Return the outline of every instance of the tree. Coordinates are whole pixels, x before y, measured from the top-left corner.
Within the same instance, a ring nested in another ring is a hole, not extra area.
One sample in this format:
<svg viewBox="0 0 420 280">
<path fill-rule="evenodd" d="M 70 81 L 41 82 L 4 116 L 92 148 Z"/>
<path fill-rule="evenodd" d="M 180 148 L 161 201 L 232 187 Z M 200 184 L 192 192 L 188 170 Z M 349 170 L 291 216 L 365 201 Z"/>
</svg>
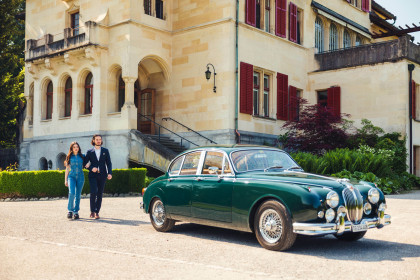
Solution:
<svg viewBox="0 0 420 280">
<path fill-rule="evenodd" d="M 21 111 L 25 101 L 23 95 L 24 67 L 24 22 L 16 19 L 16 15 L 24 11 L 25 0 L 1 0 L 0 3 L 0 148 L 16 146 L 16 127 L 17 123 L 16 119 Z"/>
<path fill-rule="evenodd" d="M 288 121 L 283 126 L 287 131 L 285 135 L 286 140 L 283 144 L 286 149 L 295 150 L 317 154 L 321 154 L 326 151 L 338 148 L 342 148 L 346 146 L 346 141 L 349 136 L 348 131 L 351 126 L 352 128 L 351 122 L 345 119 L 344 117 L 349 117 L 349 114 L 341 114 L 339 117 L 326 107 L 316 104 L 303 106 L 303 110 L 300 112 L 298 121 Z M 306 103 L 301 101 L 300 104 Z"/>
</svg>

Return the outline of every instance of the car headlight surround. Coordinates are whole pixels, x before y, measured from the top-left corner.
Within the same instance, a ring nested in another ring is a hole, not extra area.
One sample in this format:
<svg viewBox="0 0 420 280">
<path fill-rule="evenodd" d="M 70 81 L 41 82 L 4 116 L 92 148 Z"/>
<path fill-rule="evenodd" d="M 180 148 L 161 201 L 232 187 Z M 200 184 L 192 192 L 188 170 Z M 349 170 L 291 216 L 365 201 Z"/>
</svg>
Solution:
<svg viewBox="0 0 420 280">
<path fill-rule="evenodd" d="M 327 222 L 330 222 L 334 220 L 335 216 L 335 211 L 332 208 L 328 209 L 325 213 L 325 218 Z"/>
<path fill-rule="evenodd" d="M 379 200 L 380 196 L 379 191 L 375 188 L 371 188 L 368 193 L 368 197 L 369 201 L 373 204 L 377 204 Z"/>
<path fill-rule="evenodd" d="M 327 194 L 326 199 L 326 201 L 328 205 L 332 208 L 336 208 L 338 206 L 339 202 L 339 197 L 336 191 L 331 191 Z"/>
<path fill-rule="evenodd" d="M 379 213 L 380 212 L 384 212 L 386 210 L 387 206 L 385 203 L 381 203 L 378 208 Z"/>
<path fill-rule="evenodd" d="M 367 215 L 371 214 L 372 210 L 372 205 L 368 202 L 367 201 L 364 205 L 363 209 L 365 214 Z"/>
</svg>

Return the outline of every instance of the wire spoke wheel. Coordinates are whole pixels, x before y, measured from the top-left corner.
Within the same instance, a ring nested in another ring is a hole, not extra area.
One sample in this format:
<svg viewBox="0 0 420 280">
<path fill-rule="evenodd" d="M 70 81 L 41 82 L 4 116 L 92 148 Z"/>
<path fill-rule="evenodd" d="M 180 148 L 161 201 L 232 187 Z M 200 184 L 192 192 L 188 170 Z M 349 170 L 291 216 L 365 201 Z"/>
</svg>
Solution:
<svg viewBox="0 0 420 280">
<path fill-rule="evenodd" d="M 156 230 L 162 232 L 166 232 L 172 230 L 173 226 L 175 225 L 175 221 L 171 219 L 167 218 L 167 214 L 165 210 L 165 207 L 163 203 L 159 198 L 155 198 L 152 203 L 150 211 L 150 219 L 153 226 Z"/>
<path fill-rule="evenodd" d="M 260 232 L 263 238 L 269 243 L 274 243 L 278 241 L 281 237 L 282 233 L 282 223 L 280 215 L 275 211 L 272 209 L 268 209 L 263 212 L 260 218 L 259 224 Z"/>
</svg>

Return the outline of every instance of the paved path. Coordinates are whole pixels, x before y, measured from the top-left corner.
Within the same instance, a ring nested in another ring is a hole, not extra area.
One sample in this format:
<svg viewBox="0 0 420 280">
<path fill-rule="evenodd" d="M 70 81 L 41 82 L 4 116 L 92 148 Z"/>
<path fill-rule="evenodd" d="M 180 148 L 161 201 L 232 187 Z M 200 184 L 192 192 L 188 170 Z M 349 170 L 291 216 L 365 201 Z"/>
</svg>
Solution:
<svg viewBox="0 0 420 280">
<path fill-rule="evenodd" d="M 298 239 L 291 251 L 285 252 L 273 252 L 261 248 L 253 234 L 189 224 L 177 224 L 173 233 L 160 233 L 155 231 L 149 221 L 149 217 L 138 209 L 140 198 L 132 197 L 120 197 L 104 198 L 100 221 L 88 219 L 89 199 L 81 199 L 81 219 L 77 221 L 66 219 L 66 200 L 44 201 L 0 202 L 0 279 L 221 279 L 404 279 L 420 279 L 420 190 L 409 194 L 388 197 L 388 213 L 392 215 L 392 224 L 380 230 L 374 229 L 369 231 L 363 240 L 353 243 L 340 242 L 333 237 L 311 238 L 304 237 Z"/>
</svg>

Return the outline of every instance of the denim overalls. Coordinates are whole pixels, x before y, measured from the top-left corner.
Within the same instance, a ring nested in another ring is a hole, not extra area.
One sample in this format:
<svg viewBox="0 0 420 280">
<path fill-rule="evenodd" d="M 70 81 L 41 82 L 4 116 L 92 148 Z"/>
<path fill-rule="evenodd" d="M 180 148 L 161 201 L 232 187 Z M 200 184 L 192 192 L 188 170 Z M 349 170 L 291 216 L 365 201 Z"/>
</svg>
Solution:
<svg viewBox="0 0 420 280">
<path fill-rule="evenodd" d="M 83 158 L 79 155 L 71 155 L 70 160 L 70 171 L 68 175 L 68 180 L 69 192 L 68 211 L 77 214 L 80 208 L 80 202 L 81 194 L 83 187 L 84 183 L 83 164 Z"/>
</svg>

